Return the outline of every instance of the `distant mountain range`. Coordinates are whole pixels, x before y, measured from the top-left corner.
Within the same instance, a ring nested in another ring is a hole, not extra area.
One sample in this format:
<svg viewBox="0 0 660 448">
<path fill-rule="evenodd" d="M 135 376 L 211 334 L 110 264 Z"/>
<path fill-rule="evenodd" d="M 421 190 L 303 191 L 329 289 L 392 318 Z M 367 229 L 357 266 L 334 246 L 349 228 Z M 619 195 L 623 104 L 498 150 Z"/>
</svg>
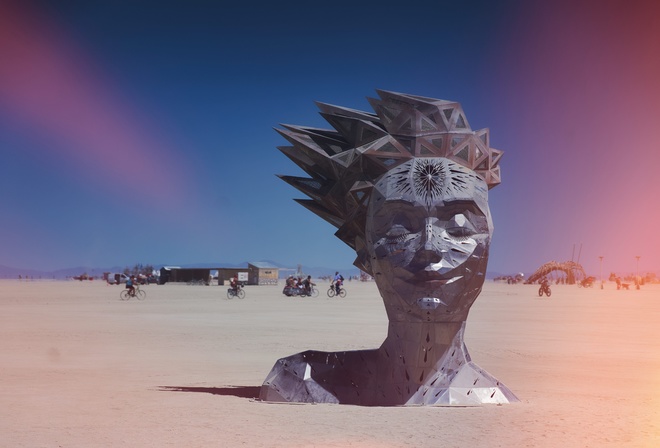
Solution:
<svg viewBox="0 0 660 448">
<path fill-rule="evenodd" d="M 102 277 L 104 272 L 117 273 L 122 273 L 127 266 L 97 267 L 92 267 L 80 266 L 50 271 L 16 268 L 0 265 L 0 279 L 15 279 L 28 277 L 38 279 L 65 279 L 80 275 L 84 273 L 91 277 Z M 303 273 L 311 276 L 315 278 L 334 275 L 334 271 L 339 271 L 344 277 L 355 276 L 359 276 L 359 270 L 353 266 L 340 268 L 332 267 L 314 267 L 302 266 Z M 209 263 L 179 264 L 166 263 L 164 264 L 152 264 L 157 270 L 164 266 L 173 266 L 185 268 L 220 268 L 247 267 L 248 261 L 238 263 L 215 262 Z M 297 266 L 288 266 L 272 260 L 260 260 L 259 263 L 267 263 L 279 269 L 279 278 L 285 278 L 289 275 L 294 274 L 297 270 Z M 490 279 L 504 275 L 515 275 L 513 274 L 502 274 L 498 272 L 487 272 L 487 278 Z"/>
<path fill-rule="evenodd" d="M 37 279 L 64 279 L 75 276 L 78 276 L 84 273 L 92 277 L 102 277 L 104 272 L 122 272 L 124 268 L 118 266 L 110 268 L 75 267 L 68 268 L 51 271 L 9 267 L 0 265 L 0 278 L 5 279 L 15 279 L 28 277 Z"/>
</svg>

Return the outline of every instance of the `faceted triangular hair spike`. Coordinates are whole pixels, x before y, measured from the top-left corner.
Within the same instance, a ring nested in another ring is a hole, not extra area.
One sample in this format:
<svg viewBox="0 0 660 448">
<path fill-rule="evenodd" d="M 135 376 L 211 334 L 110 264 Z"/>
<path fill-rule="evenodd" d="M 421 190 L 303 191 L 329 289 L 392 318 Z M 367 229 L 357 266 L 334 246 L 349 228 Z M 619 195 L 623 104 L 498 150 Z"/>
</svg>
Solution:
<svg viewBox="0 0 660 448">
<path fill-rule="evenodd" d="M 432 131 L 439 131 L 438 127 L 435 122 L 430 119 L 421 118 L 420 121 L 421 125 L 421 129 L 423 132 Z"/>
<path fill-rule="evenodd" d="M 337 164 L 341 165 L 346 168 L 350 166 L 356 151 L 355 150 L 351 150 L 349 151 L 345 151 L 332 157 L 332 160 Z"/>
<path fill-rule="evenodd" d="M 501 183 L 500 168 L 499 166 L 495 166 L 497 167 L 492 167 L 490 171 L 490 181 L 489 188 L 492 188 L 500 183 Z"/>
<path fill-rule="evenodd" d="M 322 201 L 323 197 L 327 194 L 330 189 L 331 185 L 329 182 L 324 182 L 318 179 L 297 177 L 294 176 L 278 175 L 278 177 L 313 199 L 317 201 Z"/>
<path fill-rule="evenodd" d="M 333 166 L 333 162 L 327 156 L 307 147 L 301 146 L 283 146 L 277 148 L 283 153 L 305 172 L 313 178 L 330 179 L 336 179 L 336 175 Z"/>
<path fill-rule="evenodd" d="M 308 138 L 316 144 L 316 146 L 320 148 L 328 154 L 333 155 L 351 148 L 351 146 L 342 138 L 341 134 L 335 131 L 326 130 L 313 128 L 288 125 L 283 125 L 291 132 Z"/>
<path fill-rule="evenodd" d="M 468 126 L 467 121 L 462 113 L 457 114 L 456 123 L 456 128 L 459 129 L 469 129 L 469 124 Z"/>
<path fill-rule="evenodd" d="M 453 155 L 458 158 L 464 161 L 464 163 L 469 163 L 470 153 L 469 149 L 469 145 L 464 145 L 455 150 Z"/>
<path fill-rule="evenodd" d="M 373 123 L 358 118 L 321 113 L 321 114 L 341 135 L 344 139 L 354 147 L 361 146 L 386 135 L 386 132 L 379 126 Z"/>
<path fill-rule="evenodd" d="M 489 161 L 486 157 L 483 161 L 481 161 L 475 169 L 477 171 L 481 171 L 488 170 L 489 168 Z"/>
<path fill-rule="evenodd" d="M 361 181 L 357 181 L 349 191 L 350 197 L 351 195 L 357 205 L 364 205 L 369 198 L 371 194 L 374 185 L 370 182 Z"/>
<path fill-rule="evenodd" d="M 320 102 L 315 102 L 320 111 L 326 114 L 330 115 L 343 116 L 361 119 L 368 121 L 378 122 L 379 119 L 377 115 L 372 113 L 357 110 L 339 106 L 331 105 L 326 103 Z"/>
<path fill-rule="evenodd" d="M 431 98 L 422 96 L 406 94 L 397 94 L 405 97 L 417 100 L 427 103 L 442 107 L 443 106 L 449 104 L 456 104 L 455 102 L 451 101 L 444 100 Z M 392 93 L 394 92 L 389 92 Z"/>
<path fill-rule="evenodd" d="M 382 100 L 390 102 L 396 102 L 400 104 L 406 104 L 410 106 L 418 106 L 423 104 L 436 106 L 439 104 L 447 103 L 446 101 L 434 99 L 426 97 L 390 91 L 380 89 L 376 89 L 376 91 Z"/>
<path fill-rule="evenodd" d="M 340 116 L 329 114 L 321 113 L 321 116 L 337 130 L 342 136 L 345 140 L 351 143 L 355 141 L 355 131 L 357 119 L 350 117 Z"/>
<path fill-rule="evenodd" d="M 489 148 L 491 149 L 491 165 L 494 166 L 498 164 L 500 159 L 503 155 L 503 151 L 497 150 L 493 148 Z"/>
<path fill-rule="evenodd" d="M 315 214 L 328 222 L 332 225 L 338 228 L 344 224 L 344 221 L 329 210 L 320 204 L 313 200 L 297 199 L 293 199 L 298 203 L 302 205 Z"/>
<path fill-rule="evenodd" d="M 404 105 L 404 104 L 409 107 L 413 105 L 417 101 L 407 95 L 391 91 L 376 89 L 376 91 L 379 96 L 384 102 L 391 103 L 396 103 Z"/>
<path fill-rule="evenodd" d="M 397 108 L 387 104 L 384 101 L 371 98 L 367 98 L 376 113 L 380 119 L 380 123 L 389 131 L 389 126 L 398 116 L 401 111 Z"/>
<path fill-rule="evenodd" d="M 296 147 L 304 147 L 316 151 L 320 153 L 325 153 L 326 151 L 315 143 L 309 136 L 304 134 L 300 132 L 295 131 L 286 129 L 274 129 L 281 135 Z"/>
<path fill-rule="evenodd" d="M 477 131 L 475 131 L 475 136 L 476 135 L 480 138 L 483 143 L 485 147 L 489 147 L 489 141 L 490 143 L 489 136 L 489 130 L 488 128 L 484 128 Z"/>
</svg>

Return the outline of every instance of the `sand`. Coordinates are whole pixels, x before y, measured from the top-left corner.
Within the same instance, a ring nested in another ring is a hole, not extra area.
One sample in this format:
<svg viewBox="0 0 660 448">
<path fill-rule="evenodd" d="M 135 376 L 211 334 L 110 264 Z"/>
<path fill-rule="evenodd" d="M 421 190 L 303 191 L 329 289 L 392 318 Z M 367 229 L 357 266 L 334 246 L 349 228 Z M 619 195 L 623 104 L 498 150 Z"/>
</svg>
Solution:
<svg viewBox="0 0 660 448">
<path fill-rule="evenodd" d="M 120 288 L 97 281 L 34 281 L 0 280 L 0 447 L 238 447 L 617 447 L 660 447 L 660 285 L 646 285 L 642 290 L 582 289 L 572 286 L 553 286 L 553 297 L 540 299 L 534 286 L 487 283 L 468 320 L 466 342 L 474 361 L 507 385 L 522 401 L 512 405 L 473 407 L 365 407 L 334 405 L 275 404 L 256 401 L 259 387 L 277 358 L 308 349 L 341 350 L 377 347 L 386 335 L 387 319 L 374 283 L 347 282 L 346 299 L 328 299 L 323 290 L 319 299 L 283 297 L 280 286 L 247 287 L 245 300 L 227 300 L 224 286 L 146 285 L 146 301 L 119 301 Z"/>
</svg>

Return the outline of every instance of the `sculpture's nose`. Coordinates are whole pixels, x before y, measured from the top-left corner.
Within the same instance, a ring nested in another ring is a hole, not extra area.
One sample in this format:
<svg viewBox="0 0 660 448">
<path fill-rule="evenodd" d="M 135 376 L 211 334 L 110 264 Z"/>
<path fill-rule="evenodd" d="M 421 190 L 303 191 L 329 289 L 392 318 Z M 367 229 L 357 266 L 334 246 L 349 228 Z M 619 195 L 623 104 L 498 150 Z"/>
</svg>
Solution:
<svg viewBox="0 0 660 448">
<path fill-rule="evenodd" d="M 424 228 L 422 232 L 420 244 L 414 258 L 414 263 L 417 264 L 426 266 L 432 263 L 437 263 L 442 260 L 442 251 L 439 245 L 439 239 L 435 225 L 437 218 L 429 217 L 425 219 Z"/>
<path fill-rule="evenodd" d="M 425 226 L 424 230 L 423 235 L 424 250 L 433 250 L 433 246 L 435 237 L 434 236 L 434 227 L 433 229 L 434 222 L 438 220 L 435 218 L 426 218 L 425 222 Z"/>
</svg>

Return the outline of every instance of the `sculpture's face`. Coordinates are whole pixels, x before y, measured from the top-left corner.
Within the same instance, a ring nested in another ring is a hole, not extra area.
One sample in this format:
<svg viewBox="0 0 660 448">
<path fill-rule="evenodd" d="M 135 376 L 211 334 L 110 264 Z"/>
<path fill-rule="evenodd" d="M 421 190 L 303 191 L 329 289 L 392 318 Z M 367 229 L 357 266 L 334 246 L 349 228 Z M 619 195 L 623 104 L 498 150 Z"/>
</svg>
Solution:
<svg viewBox="0 0 660 448">
<path fill-rule="evenodd" d="M 471 170 L 445 158 L 418 158 L 405 163 L 385 174 L 374 186 L 368 209 L 366 233 L 372 269 L 391 320 L 448 321 L 466 319 L 469 308 L 480 292 L 485 276 L 492 225 L 487 201 L 488 188 L 485 182 Z"/>
</svg>

